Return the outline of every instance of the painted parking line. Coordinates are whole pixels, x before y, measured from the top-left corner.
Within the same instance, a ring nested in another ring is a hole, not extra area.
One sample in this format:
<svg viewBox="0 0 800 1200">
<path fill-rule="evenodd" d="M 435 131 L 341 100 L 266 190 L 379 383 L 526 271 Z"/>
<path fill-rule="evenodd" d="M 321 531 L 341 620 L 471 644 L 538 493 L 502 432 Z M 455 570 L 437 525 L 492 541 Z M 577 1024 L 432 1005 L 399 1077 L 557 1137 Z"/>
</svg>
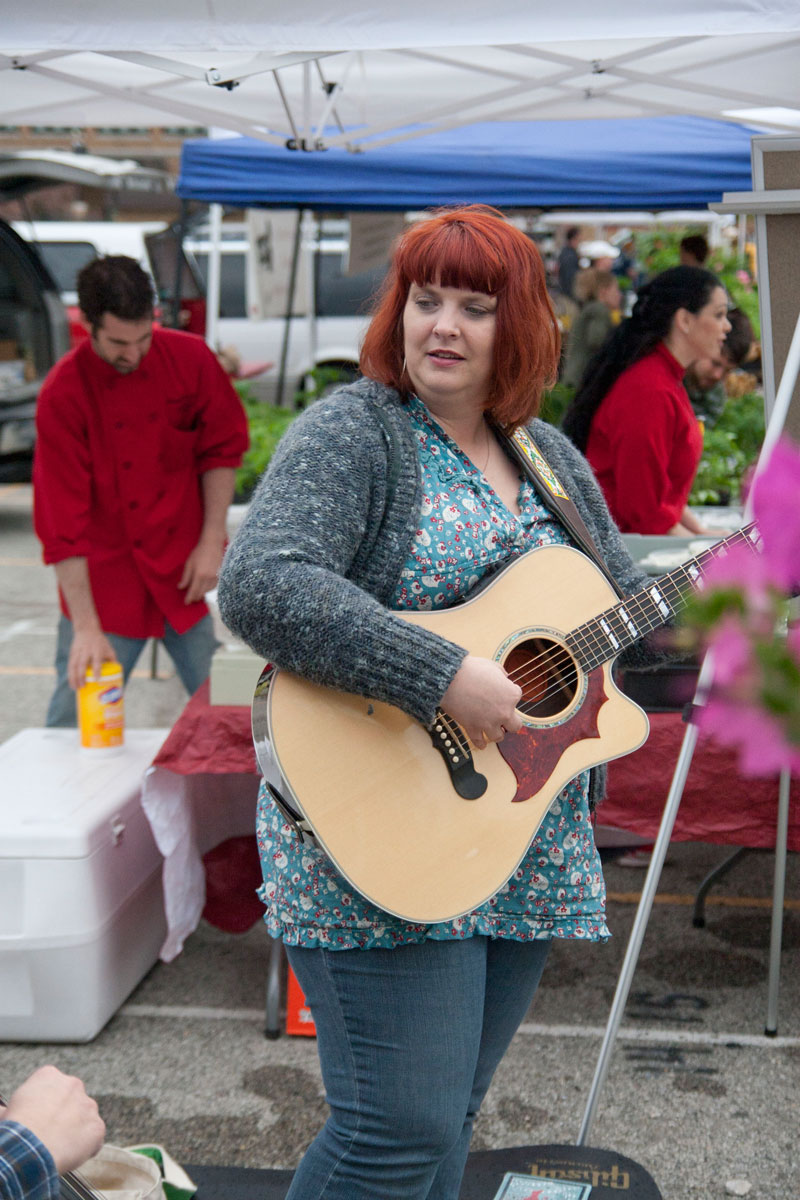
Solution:
<svg viewBox="0 0 800 1200">
<path fill-rule="evenodd" d="M 772 909 L 773 904 L 772 897 L 708 895 L 704 902 L 706 906 L 717 906 Z M 681 906 L 695 906 L 697 896 L 690 894 L 657 893 L 653 900 L 654 904 Z M 640 904 L 641 893 L 625 893 L 607 892 L 607 899 L 621 904 Z M 800 900 L 786 899 L 783 906 L 787 910 L 800 911 Z"/>
<path fill-rule="evenodd" d="M 31 557 L 14 557 L 2 556 L 0 559 L 0 566 L 40 566 L 46 569 L 46 565 L 39 558 Z"/>
<path fill-rule="evenodd" d="M 654 1044 L 666 1042 L 707 1046 L 744 1047 L 771 1050 L 777 1048 L 800 1047 L 800 1037 L 789 1036 L 777 1037 L 736 1032 L 704 1032 L 670 1029 L 621 1028 L 616 1039 L 621 1042 Z M 152 1005 L 131 1003 L 122 1006 L 117 1015 L 139 1019 L 162 1019 L 255 1022 L 261 1024 L 265 1021 L 265 1009 L 208 1007 L 175 1005 Z M 600 1040 L 605 1036 L 605 1027 L 584 1025 L 549 1025 L 525 1021 L 518 1029 L 518 1035 L 555 1039 L 573 1039 Z"/>
<path fill-rule="evenodd" d="M 35 621 L 28 619 L 25 619 L 14 622 L 3 630 L 0 630 L 0 642 L 10 641 L 14 638 L 31 632 L 35 626 Z"/>
<path fill-rule="evenodd" d="M 662 1043 L 666 1041 L 685 1044 L 734 1047 L 752 1047 L 771 1050 L 777 1047 L 800 1047 L 800 1036 L 771 1037 L 761 1034 L 751 1034 L 727 1032 L 702 1032 L 677 1029 L 648 1029 L 622 1027 L 617 1034 L 617 1040 L 625 1042 L 646 1043 Z M 606 1031 L 606 1027 L 554 1025 L 525 1022 L 518 1029 L 518 1033 L 531 1036 L 557 1038 L 602 1038 Z"/>
<path fill-rule="evenodd" d="M 228 1020 L 265 1022 L 265 1009 L 230 1009 L 215 1007 L 172 1005 L 152 1005 L 131 1003 L 122 1006 L 117 1015 L 141 1018 L 165 1018 L 185 1020 Z"/>
</svg>

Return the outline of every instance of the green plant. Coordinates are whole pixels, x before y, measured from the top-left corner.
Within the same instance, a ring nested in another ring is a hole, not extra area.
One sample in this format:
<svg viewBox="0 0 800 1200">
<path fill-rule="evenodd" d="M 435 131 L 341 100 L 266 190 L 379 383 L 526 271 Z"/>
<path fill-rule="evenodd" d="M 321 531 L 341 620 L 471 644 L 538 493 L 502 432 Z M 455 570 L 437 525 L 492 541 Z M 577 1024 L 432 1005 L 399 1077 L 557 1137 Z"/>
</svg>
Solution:
<svg viewBox="0 0 800 1200">
<path fill-rule="evenodd" d="M 551 388 L 544 391 L 539 416 L 550 424 L 560 427 L 562 421 L 567 408 L 575 392 L 575 388 L 559 381 Z"/>
<path fill-rule="evenodd" d="M 289 425 L 299 412 L 315 400 L 326 394 L 339 384 L 353 380 L 354 370 L 344 365 L 332 365 L 316 368 L 309 374 L 313 386 L 307 390 L 298 390 L 293 397 L 294 406 L 290 408 L 277 407 L 258 400 L 251 386 L 246 383 L 236 383 L 236 388 L 247 414 L 250 440 L 250 445 L 236 474 L 235 499 L 240 502 L 248 500 L 268 465 L 277 444 Z"/>
<path fill-rule="evenodd" d="M 712 248 L 707 266 L 718 277 L 728 293 L 732 303 L 747 315 L 753 327 L 755 337 L 760 338 L 760 322 L 757 284 L 752 277 L 749 262 L 727 246 Z M 651 230 L 637 232 L 634 236 L 637 256 L 649 278 L 679 263 L 679 243 L 686 234 L 703 231 L 687 227 L 675 229 L 658 226 Z"/>
<path fill-rule="evenodd" d="M 307 379 L 311 386 L 297 390 L 293 398 L 295 407 L 301 409 L 306 407 L 315 400 L 326 395 L 340 385 L 352 382 L 357 376 L 357 370 L 352 366 L 343 363 L 318 366 L 309 371 Z"/>
<path fill-rule="evenodd" d="M 742 499 L 742 482 L 748 469 L 756 461 L 763 440 L 765 428 L 763 397 L 755 393 L 749 393 L 742 396 L 730 398 L 717 423 L 705 432 L 703 453 L 690 496 L 690 504 L 701 505 L 738 504 Z"/>
<path fill-rule="evenodd" d="M 236 384 L 248 418 L 250 445 L 236 474 L 235 497 L 240 503 L 249 499 L 257 483 L 267 466 L 279 440 L 297 414 L 297 410 L 281 408 L 259 401 L 247 385 Z"/>
</svg>

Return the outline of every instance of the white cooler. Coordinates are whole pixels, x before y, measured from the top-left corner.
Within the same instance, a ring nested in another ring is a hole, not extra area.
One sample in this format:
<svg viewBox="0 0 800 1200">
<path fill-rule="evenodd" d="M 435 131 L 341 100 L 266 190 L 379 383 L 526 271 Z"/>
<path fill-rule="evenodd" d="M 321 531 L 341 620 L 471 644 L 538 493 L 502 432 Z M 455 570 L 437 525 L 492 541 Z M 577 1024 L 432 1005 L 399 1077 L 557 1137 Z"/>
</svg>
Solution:
<svg viewBox="0 0 800 1200">
<path fill-rule="evenodd" d="M 124 746 L 116 752 L 81 750 L 76 730 L 25 729 L 0 746 L 0 1039 L 8 1041 L 88 1041 L 96 1035 L 156 961 L 166 933 L 162 888 L 162 860 L 140 802 L 142 776 L 166 737 L 167 730 L 126 730 Z"/>
</svg>

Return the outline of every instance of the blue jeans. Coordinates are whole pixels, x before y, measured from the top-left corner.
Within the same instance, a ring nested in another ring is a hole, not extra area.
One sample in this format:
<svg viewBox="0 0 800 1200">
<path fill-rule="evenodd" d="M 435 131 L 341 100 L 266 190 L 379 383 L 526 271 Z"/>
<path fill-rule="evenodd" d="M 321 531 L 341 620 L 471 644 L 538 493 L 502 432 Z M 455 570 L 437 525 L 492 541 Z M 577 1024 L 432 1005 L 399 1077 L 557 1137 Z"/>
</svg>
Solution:
<svg viewBox="0 0 800 1200">
<path fill-rule="evenodd" d="M 162 640 L 188 693 L 192 695 L 209 675 L 212 656 L 217 645 L 211 616 L 209 613 L 184 634 L 178 634 L 167 622 Z M 62 614 L 59 621 L 55 662 L 57 679 L 55 689 L 49 704 L 45 723 L 47 727 L 75 727 L 77 723 L 76 695 L 67 681 L 67 665 L 73 637 L 72 623 Z M 122 667 L 126 682 L 148 640 L 147 638 L 130 638 L 115 634 L 106 634 Z"/>
<path fill-rule="evenodd" d="M 389 949 L 327 951 L 287 947 L 287 957 L 309 1004 L 317 1031 L 318 1049 L 330 1116 L 296 1171 L 286 1200 L 457 1200 L 475 1118 L 496 1069 L 531 1002 L 541 976 L 550 942 L 518 942 L 478 936 L 459 941 L 428 941 Z"/>
</svg>

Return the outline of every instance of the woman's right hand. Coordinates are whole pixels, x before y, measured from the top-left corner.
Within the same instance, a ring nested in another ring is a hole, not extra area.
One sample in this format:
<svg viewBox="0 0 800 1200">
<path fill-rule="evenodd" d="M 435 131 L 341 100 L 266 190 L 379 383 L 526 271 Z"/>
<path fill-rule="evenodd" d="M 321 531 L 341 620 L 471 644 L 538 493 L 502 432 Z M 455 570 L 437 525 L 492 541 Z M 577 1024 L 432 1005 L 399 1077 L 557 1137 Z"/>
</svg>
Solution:
<svg viewBox="0 0 800 1200">
<path fill-rule="evenodd" d="M 522 689 L 511 681 L 505 670 L 497 663 L 489 659 L 468 655 L 463 661 L 442 699 L 440 707 L 459 724 L 475 747 L 482 750 L 489 742 L 500 742 L 507 732 L 517 732 L 522 726 L 522 721 L 517 711 L 517 706 L 522 698 Z"/>
</svg>

